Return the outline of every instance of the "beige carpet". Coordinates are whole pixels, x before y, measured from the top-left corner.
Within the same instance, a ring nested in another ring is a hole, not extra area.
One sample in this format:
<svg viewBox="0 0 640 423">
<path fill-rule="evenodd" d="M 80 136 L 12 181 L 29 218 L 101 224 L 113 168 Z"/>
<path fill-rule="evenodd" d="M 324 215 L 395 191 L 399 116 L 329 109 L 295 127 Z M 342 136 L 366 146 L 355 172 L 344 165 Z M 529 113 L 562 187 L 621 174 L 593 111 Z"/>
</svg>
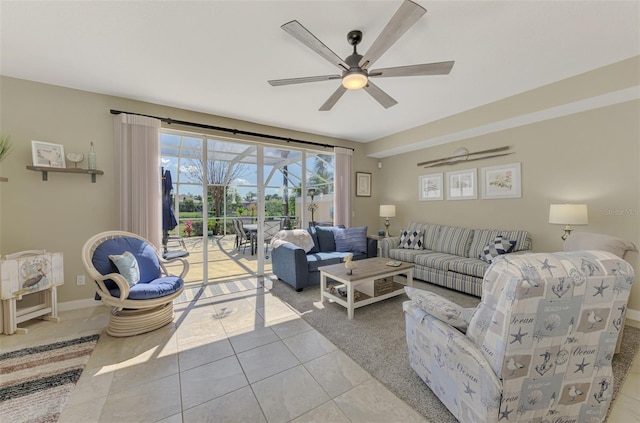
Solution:
<svg viewBox="0 0 640 423">
<path fill-rule="evenodd" d="M 98 340 L 99 335 L 92 335 L 79 338 L 63 340 L 55 343 L 17 350 L 0 354 L 0 373 L 2 377 L 0 385 L 0 420 L 8 422 L 26 422 L 35 423 L 56 421 L 65 405 L 71 392 L 79 378 Z"/>
<path fill-rule="evenodd" d="M 432 422 L 457 422 L 453 416 L 409 366 L 405 330 L 405 321 L 401 303 L 409 299 L 406 295 L 396 297 L 355 310 L 355 317 L 350 322 L 347 318 L 346 309 L 340 305 L 324 302 L 324 308 L 318 308 L 320 296 L 318 287 L 306 288 L 298 294 L 289 285 L 274 279 L 270 284 L 271 292 L 301 313 L 303 319 L 320 332 L 395 394 Z M 627 326 L 624 332 L 621 352 L 615 355 L 612 363 L 614 378 L 614 400 L 631 367 L 632 361 L 640 346 L 640 329 Z M 475 307 L 480 298 L 428 284 L 428 289 L 465 307 Z"/>
</svg>

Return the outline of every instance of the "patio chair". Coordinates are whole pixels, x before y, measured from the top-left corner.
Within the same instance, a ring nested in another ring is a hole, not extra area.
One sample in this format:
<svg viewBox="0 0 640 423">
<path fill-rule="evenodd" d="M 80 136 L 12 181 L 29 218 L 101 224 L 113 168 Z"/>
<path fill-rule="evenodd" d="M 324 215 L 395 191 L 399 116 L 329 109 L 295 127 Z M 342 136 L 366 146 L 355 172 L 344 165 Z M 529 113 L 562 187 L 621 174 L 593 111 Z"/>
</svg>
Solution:
<svg viewBox="0 0 640 423">
<path fill-rule="evenodd" d="M 237 243 L 237 247 L 238 251 L 243 246 L 243 255 L 246 250 L 247 242 L 251 248 L 251 252 L 253 255 L 254 241 L 254 233 L 251 231 L 245 229 L 243 221 L 240 219 L 234 219 L 234 227 L 237 227 L 236 234 L 237 238 L 238 236 Z"/>
<path fill-rule="evenodd" d="M 165 260 L 153 245 L 141 236 L 129 232 L 119 231 L 108 231 L 94 235 L 82 247 L 82 260 L 85 270 L 96 283 L 96 299 L 113 308 L 106 333 L 115 337 L 123 337 L 137 335 L 155 330 L 173 321 L 174 314 L 173 300 L 183 292 L 184 279 L 189 269 L 189 262 L 183 258 Z M 181 262 L 183 269 L 179 276 L 170 275 L 165 266 L 174 262 Z"/>
<path fill-rule="evenodd" d="M 263 227 L 264 234 L 265 252 L 265 256 L 268 260 L 269 257 L 267 256 L 269 245 L 275 234 L 279 232 L 282 225 L 281 220 L 274 220 L 270 221 L 265 221 Z"/>
</svg>

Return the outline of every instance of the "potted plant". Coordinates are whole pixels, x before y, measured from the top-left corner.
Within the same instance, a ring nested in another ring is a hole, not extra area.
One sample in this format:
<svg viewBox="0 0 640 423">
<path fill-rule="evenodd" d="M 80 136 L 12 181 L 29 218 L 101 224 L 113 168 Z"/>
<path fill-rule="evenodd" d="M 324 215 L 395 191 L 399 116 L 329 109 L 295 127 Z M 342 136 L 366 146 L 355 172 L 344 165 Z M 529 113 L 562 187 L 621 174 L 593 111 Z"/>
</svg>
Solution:
<svg viewBox="0 0 640 423">
<path fill-rule="evenodd" d="M 0 138 L 0 164 L 7 157 L 12 150 L 12 147 L 9 136 L 1 135 Z"/>
</svg>

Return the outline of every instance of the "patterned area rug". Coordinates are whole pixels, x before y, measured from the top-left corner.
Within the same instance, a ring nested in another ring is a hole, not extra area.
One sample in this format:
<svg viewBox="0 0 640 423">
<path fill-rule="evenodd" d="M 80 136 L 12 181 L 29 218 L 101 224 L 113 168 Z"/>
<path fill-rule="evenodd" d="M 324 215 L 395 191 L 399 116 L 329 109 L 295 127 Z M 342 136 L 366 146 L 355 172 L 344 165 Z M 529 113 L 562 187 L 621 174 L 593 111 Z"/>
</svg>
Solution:
<svg viewBox="0 0 640 423">
<path fill-rule="evenodd" d="M 340 305 L 325 302 L 323 308 L 319 303 L 320 296 L 319 287 L 309 287 L 298 293 L 288 285 L 276 279 L 265 282 L 265 286 L 276 296 L 298 311 L 304 319 L 396 395 L 432 422 L 445 423 L 457 423 L 456 419 L 409 366 L 405 329 L 405 323 L 402 303 L 408 299 L 407 294 L 356 309 L 353 320 L 348 321 L 346 309 Z M 640 329 L 627 326 L 624 331 L 621 352 L 615 355 L 612 362 L 612 367 L 614 378 L 614 401 L 631 367 L 635 355 L 640 347 Z M 465 307 L 475 307 L 479 302 L 479 298 L 433 285 L 427 285 L 426 289 L 444 297 Z"/>
<path fill-rule="evenodd" d="M 98 340 L 99 335 L 91 335 L 0 354 L 0 415 L 3 422 L 56 422 L 72 390 L 79 378 Z"/>
</svg>

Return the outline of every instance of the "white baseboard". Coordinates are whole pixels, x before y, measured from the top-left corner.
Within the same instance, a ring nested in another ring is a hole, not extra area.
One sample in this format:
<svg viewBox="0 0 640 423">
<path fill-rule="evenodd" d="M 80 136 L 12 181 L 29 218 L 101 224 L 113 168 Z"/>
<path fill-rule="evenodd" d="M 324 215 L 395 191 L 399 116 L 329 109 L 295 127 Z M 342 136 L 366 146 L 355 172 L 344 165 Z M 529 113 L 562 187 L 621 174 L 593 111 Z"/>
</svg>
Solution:
<svg viewBox="0 0 640 423">
<path fill-rule="evenodd" d="M 92 298 L 88 298 L 86 299 L 78 300 L 60 303 L 58 303 L 58 311 L 67 311 L 84 308 L 98 306 L 103 304 L 99 301 L 97 301 Z"/>
<path fill-rule="evenodd" d="M 626 319 L 634 320 L 634 321 L 639 323 L 640 325 L 640 311 L 638 310 L 628 309 L 626 312 Z"/>
</svg>

